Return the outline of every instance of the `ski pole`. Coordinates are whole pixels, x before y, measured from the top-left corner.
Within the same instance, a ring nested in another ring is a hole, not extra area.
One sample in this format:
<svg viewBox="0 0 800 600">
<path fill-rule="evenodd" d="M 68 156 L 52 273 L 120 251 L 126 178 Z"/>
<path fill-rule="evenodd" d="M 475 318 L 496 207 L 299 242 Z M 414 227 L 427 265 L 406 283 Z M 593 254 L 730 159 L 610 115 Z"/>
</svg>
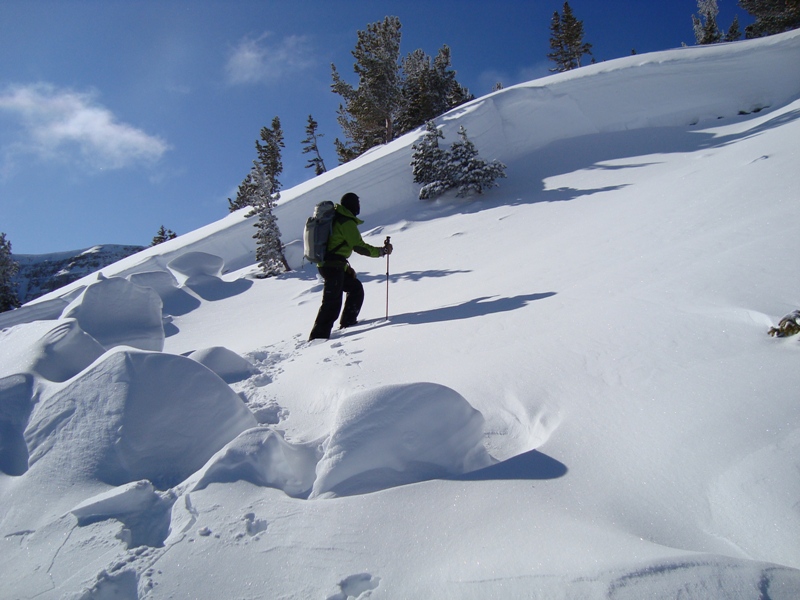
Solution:
<svg viewBox="0 0 800 600">
<path fill-rule="evenodd" d="M 387 252 L 386 257 L 386 316 L 385 318 L 388 322 L 389 312 L 389 255 Z M 391 237 L 387 236 L 384 243 L 384 247 L 387 247 L 390 243 L 390 238 Z"/>
</svg>

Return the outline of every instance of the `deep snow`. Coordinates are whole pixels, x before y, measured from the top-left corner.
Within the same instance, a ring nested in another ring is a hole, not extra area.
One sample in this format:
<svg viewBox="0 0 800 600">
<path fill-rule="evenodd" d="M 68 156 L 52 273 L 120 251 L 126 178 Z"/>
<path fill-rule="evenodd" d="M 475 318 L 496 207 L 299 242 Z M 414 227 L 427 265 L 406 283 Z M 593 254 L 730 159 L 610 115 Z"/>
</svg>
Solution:
<svg viewBox="0 0 800 600">
<path fill-rule="evenodd" d="M 794 273 L 800 181 L 800 31 L 764 39 L 627 57 L 502 90 L 439 118 L 447 145 L 463 124 L 483 157 L 507 163 L 508 180 L 482 197 L 419 202 L 409 169 L 413 133 L 284 193 L 277 214 L 293 272 L 270 280 L 255 279 L 252 225 L 240 212 L 117 263 L 0 318 L 0 596 L 4 598 L 795 598 L 800 596 L 800 473 L 799 339 L 768 337 L 767 330 L 800 304 L 800 282 Z M 352 259 L 368 293 L 361 326 L 312 345 L 305 341 L 320 300 L 321 285 L 298 245 L 303 221 L 315 203 L 353 189 L 362 197 L 365 238 L 377 245 L 392 236 L 389 287 L 384 260 Z"/>
</svg>

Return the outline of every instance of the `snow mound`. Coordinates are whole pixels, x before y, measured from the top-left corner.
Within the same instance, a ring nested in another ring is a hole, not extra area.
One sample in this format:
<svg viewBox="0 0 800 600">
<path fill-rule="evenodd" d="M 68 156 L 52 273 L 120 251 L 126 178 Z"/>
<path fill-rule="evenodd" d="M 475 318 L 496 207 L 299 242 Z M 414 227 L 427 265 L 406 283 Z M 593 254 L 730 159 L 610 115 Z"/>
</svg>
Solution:
<svg viewBox="0 0 800 600">
<path fill-rule="evenodd" d="M 220 276 L 225 263 L 221 257 L 207 253 L 194 251 L 195 252 L 188 252 L 176 258 L 168 263 L 168 268 L 188 278 L 203 276 Z"/>
<path fill-rule="evenodd" d="M 59 321 L 44 321 L 25 324 L 0 332 L 0 340 L 17 351 L 0 356 L 0 376 L 22 373 L 30 373 L 55 382 L 63 382 L 80 372 L 105 352 L 104 348 L 93 338 L 84 332 L 73 318 Z"/>
<path fill-rule="evenodd" d="M 354 394 L 341 402 L 336 415 L 334 429 L 328 441 L 325 452 L 316 469 L 317 476 L 310 497 L 357 494 L 442 476 L 466 473 L 495 463 L 482 444 L 484 419 L 460 394 L 445 386 L 430 382 L 385 386 Z"/>
<path fill-rule="evenodd" d="M 314 445 L 291 444 L 285 441 L 281 434 L 265 427 L 258 427 L 244 432 L 214 456 L 197 476 L 197 482 L 191 486 L 190 492 L 203 489 L 212 483 L 221 483 L 243 480 L 261 486 L 282 489 L 288 496 L 299 497 L 307 496 L 313 484 L 315 475 L 315 466 L 320 455 Z"/>
<path fill-rule="evenodd" d="M 32 394 L 33 380 L 32 376 L 19 374 L 0 379 L 0 472 L 14 476 L 23 474 L 27 469 L 28 453 L 23 434 L 24 428 L 30 414 Z"/>
<path fill-rule="evenodd" d="M 79 526 L 86 526 L 99 521 L 110 519 L 116 519 L 124 525 L 123 531 L 117 536 L 130 548 L 145 545 L 153 547 L 161 547 L 169 532 L 170 514 L 175 497 L 169 492 L 159 493 L 150 481 L 142 480 L 123 485 L 92 497 L 82 502 L 70 511 L 77 519 Z"/>
<path fill-rule="evenodd" d="M 147 272 L 133 274 L 128 277 L 129 281 L 139 286 L 151 288 L 158 294 L 162 301 L 164 315 L 178 316 L 186 314 L 199 307 L 201 303 L 198 299 L 179 287 L 178 281 L 170 271 L 149 271 Z"/>
<path fill-rule="evenodd" d="M 225 263 L 221 257 L 204 252 L 192 251 L 181 255 L 168 263 L 168 268 L 185 278 L 183 285 L 190 289 L 204 300 L 211 301 L 221 300 L 244 292 L 252 285 L 252 281 L 239 280 L 231 282 L 225 282 L 220 277 Z"/>
<path fill-rule="evenodd" d="M 254 365 L 244 358 L 232 351 L 224 347 L 217 346 L 192 352 L 188 357 L 198 362 L 211 370 L 228 383 L 234 383 L 240 381 L 258 373 L 258 371 Z"/>
<path fill-rule="evenodd" d="M 107 279 L 100 275 L 99 281 L 87 287 L 64 311 L 62 318 L 76 318 L 82 330 L 88 333 L 107 349 L 117 346 L 125 345 L 144 350 L 162 351 L 164 344 L 164 330 L 162 320 L 162 301 L 153 289 L 139 286 L 119 277 Z"/>
<path fill-rule="evenodd" d="M 30 419 L 25 435 L 30 455 L 30 469 L 56 480 L 97 480 L 114 486 L 147 478 L 160 488 L 172 487 L 199 469 L 218 450 L 243 431 L 256 425 L 255 419 L 238 396 L 218 377 L 192 360 L 180 356 L 132 351 L 119 351 L 110 354 L 49 395 L 44 392 Z"/>
</svg>

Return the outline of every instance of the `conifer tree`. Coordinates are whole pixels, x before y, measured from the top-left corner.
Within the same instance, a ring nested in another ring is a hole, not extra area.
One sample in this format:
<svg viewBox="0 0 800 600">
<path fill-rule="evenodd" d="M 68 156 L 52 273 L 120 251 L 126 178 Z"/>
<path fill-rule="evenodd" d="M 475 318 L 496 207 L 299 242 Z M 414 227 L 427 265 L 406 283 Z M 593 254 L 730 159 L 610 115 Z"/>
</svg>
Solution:
<svg viewBox="0 0 800 600">
<path fill-rule="evenodd" d="M 439 141 L 445 137 L 432 120 L 426 123 L 426 132 L 419 141 L 412 145 L 413 152 L 411 165 L 414 182 L 423 184 L 418 195 L 420 199 L 434 198 L 453 186 L 448 177 L 448 153 L 439 146 Z"/>
<path fill-rule="evenodd" d="M 591 55 L 591 44 L 584 42 L 584 33 L 583 22 L 575 17 L 569 4 L 565 2 L 563 6 L 563 16 L 556 11 L 553 15 L 550 28 L 551 32 L 550 45 L 551 51 L 547 56 L 557 64 L 549 70 L 552 72 L 563 72 L 580 67 L 582 58 L 586 54 Z"/>
<path fill-rule="evenodd" d="M 496 186 L 495 179 L 504 178 L 506 166 L 495 159 L 490 164 L 478 156 L 478 152 L 473 142 L 468 139 L 466 129 L 460 125 L 458 133 L 460 139 L 450 147 L 449 170 L 453 186 L 458 188 L 457 196 L 461 197 L 473 192 L 480 194 L 486 189 Z"/>
<path fill-rule="evenodd" d="M 238 187 L 236 199 L 232 200 L 228 197 L 229 208 L 229 212 L 233 212 L 240 209 L 253 206 L 256 190 L 258 186 L 258 182 L 254 178 L 252 168 L 251 170 L 240 185 Z"/>
<path fill-rule="evenodd" d="M 465 102 L 474 99 L 470 92 L 456 81 L 456 72 L 450 69 L 451 63 L 451 52 L 448 46 L 444 45 L 433 60 L 420 49 L 414 51 L 402 61 L 402 102 L 398 112 L 397 123 L 397 134 L 401 135 L 418 127 L 430 120 Z"/>
<path fill-rule="evenodd" d="M 704 45 L 716 43 L 722 41 L 723 35 L 717 24 L 716 18 L 719 12 L 717 0 L 697 0 L 698 11 L 699 15 L 692 15 L 693 27 L 695 37 L 697 45 Z"/>
<path fill-rule="evenodd" d="M 151 246 L 154 246 L 175 238 L 178 236 L 173 230 L 166 229 L 162 224 L 156 235 L 152 238 Z"/>
<path fill-rule="evenodd" d="M 324 134 L 317 134 L 318 123 L 313 119 L 312 115 L 309 115 L 307 125 L 305 130 L 306 134 L 306 138 L 301 143 L 306 144 L 302 149 L 303 154 L 312 153 L 312 157 L 307 161 L 306 168 L 314 168 L 316 176 L 326 172 L 326 168 L 318 147 L 317 141 L 319 137 L 323 137 Z"/>
<path fill-rule="evenodd" d="M 461 197 L 474 192 L 480 194 L 486 189 L 496 186 L 496 179 L 505 177 L 505 165 L 495 160 L 488 163 L 480 157 L 474 143 L 469 140 L 465 128 L 460 126 L 458 133 L 460 139 L 446 150 L 439 147 L 439 140 L 445 138 L 433 121 L 428 121 L 425 133 L 418 143 L 413 144 L 412 170 L 415 182 L 423 184 L 419 194 L 420 199 L 434 198 L 452 188 L 458 188 L 457 196 Z"/>
<path fill-rule="evenodd" d="M 377 145 L 389 142 L 395 137 L 394 126 L 397 110 L 401 102 L 399 57 L 401 24 L 398 17 L 386 16 L 383 21 L 369 24 L 365 31 L 359 31 L 357 45 L 352 53 L 355 59 L 354 71 L 358 77 L 357 89 L 341 79 L 335 65 L 331 65 L 333 78 L 332 91 L 340 95 L 345 102 L 339 106 L 338 119 L 347 141 L 334 140 L 340 162 L 346 162 Z"/>
<path fill-rule="evenodd" d="M 11 249 L 11 243 L 6 237 L 6 233 L 0 233 L 0 312 L 4 312 L 19 307 L 20 303 L 17 293 L 17 284 L 13 279 L 18 273 L 19 267 L 18 263 L 13 260 Z"/>
<path fill-rule="evenodd" d="M 269 177 L 270 186 L 268 193 L 273 195 L 279 192 L 281 185 L 278 179 L 283 170 L 281 149 L 285 147 L 283 134 L 279 117 L 275 116 L 272 121 L 271 127 L 263 127 L 260 132 L 260 140 L 255 140 L 255 145 L 259 163 L 262 169 Z M 228 199 L 229 211 L 233 212 L 242 208 L 253 206 L 256 200 L 256 194 L 262 184 L 262 180 L 252 170 L 238 187 L 236 200 Z"/>
<path fill-rule="evenodd" d="M 741 40 L 742 34 L 738 18 L 738 14 L 734 19 L 730 27 L 724 37 L 723 41 L 727 42 L 731 42 Z"/>
<path fill-rule="evenodd" d="M 800 28 L 800 0 L 739 0 L 739 5 L 755 18 L 755 22 L 745 27 L 745 37 L 749 39 L 771 35 Z"/>
<path fill-rule="evenodd" d="M 256 241 L 256 261 L 264 278 L 280 274 L 290 270 L 284 254 L 280 231 L 273 210 L 275 204 L 280 197 L 280 191 L 270 192 L 275 186 L 269 174 L 258 161 L 254 161 L 251 173 L 252 179 L 256 184 L 254 195 L 252 199 L 252 211 L 245 216 L 257 216 L 254 226 L 257 232 L 252 236 Z"/>
<path fill-rule="evenodd" d="M 269 194 L 276 194 L 281 188 L 278 176 L 282 173 L 283 169 L 281 151 L 285 147 L 284 140 L 284 136 L 279 117 L 275 116 L 272 121 L 271 127 L 263 127 L 260 133 L 261 143 L 256 139 L 256 147 L 259 160 L 265 172 L 269 176 L 270 185 Z"/>
</svg>

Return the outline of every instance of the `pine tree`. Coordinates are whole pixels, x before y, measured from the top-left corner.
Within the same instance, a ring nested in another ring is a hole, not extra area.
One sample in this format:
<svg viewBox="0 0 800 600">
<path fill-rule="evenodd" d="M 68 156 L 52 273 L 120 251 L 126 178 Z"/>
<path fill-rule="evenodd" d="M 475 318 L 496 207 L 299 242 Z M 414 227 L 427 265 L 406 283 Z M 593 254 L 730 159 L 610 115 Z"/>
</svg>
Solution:
<svg viewBox="0 0 800 600">
<path fill-rule="evenodd" d="M 279 117 L 275 116 L 272 121 L 272 127 L 263 127 L 260 132 L 260 140 L 254 141 L 258 158 L 257 162 L 263 171 L 267 174 L 270 187 L 267 192 L 273 195 L 279 192 L 281 185 L 278 178 L 283 169 L 281 153 L 281 149 L 285 147 L 283 134 Z M 228 199 L 230 213 L 246 207 L 255 206 L 257 194 L 264 181 L 252 168 L 238 188 L 236 200 Z"/>
<path fill-rule="evenodd" d="M 11 243 L 6 237 L 6 233 L 0 233 L 0 312 L 4 312 L 19 307 L 20 303 L 17 293 L 17 284 L 13 279 L 18 273 L 19 267 L 18 263 L 13 260 L 11 249 Z"/>
<path fill-rule="evenodd" d="M 249 217 L 258 216 L 255 225 L 256 233 L 252 236 L 256 241 L 256 260 L 264 278 L 280 274 L 290 270 L 284 254 L 280 231 L 273 210 L 275 204 L 280 197 L 280 191 L 270 192 L 275 186 L 269 174 L 258 161 L 254 161 L 251 173 L 252 180 L 257 183 L 252 203 L 252 211 L 245 216 Z"/>
<path fill-rule="evenodd" d="M 439 146 L 439 141 L 445 137 L 432 120 L 426 123 L 426 132 L 419 141 L 412 145 L 414 152 L 412 156 L 412 172 L 414 182 L 423 184 L 418 195 L 420 199 L 434 198 L 453 186 L 448 177 L 448 153 Z"/>
<path fill-rule="evenodd" d="M 447 150 L 440 149 L 438 141 L 445 138 L 432 121 L 428 121 L 425 133 L 418 143 L 413 144 L 412 170 L 415 182 L 423 184 L 419 194 L 420 199 L 433 198 L 453 188 L 458 188 L 457 196 L 461 197 L 474 192 L 480 194 L 486 189 L 496 186 L 496 179 L 505 177 L 505 165 L 495 160 L 488 163 L 480 157 L 474 143 L 469 140 L 465 128 L 460 126 L 458 133 L 460 139 Z"/>
<path fill-rule="evenodd" d="M 716 18 L 719 12 L 717 0 L 697 0 L 698 11 L 699 15 L 692 15 L 693 27 L 695 37 L 697 45 L 704 45 L 716 43 L 722 41 L 723 35 L 717 24 Z"/>
<path fill-rule="evenodd" d="M 724 37 L 723 41 L 727 42 L 731 42 L 741 40 L 742 34 L 738 18 L 738 14 L 734 19 L 730 27 Z"/>
<path fill-rule="evenodd" d="M 551 30 L 550 47 L 552 51 L 547 56 L 556 63 L 555 67 L 550 69 L 551 72 L 563 72 L 580 67 L 582 57 L 587 54 L 591 56 L 591 44 L 583 42 L 584 34 L 583 22 L 575 17 L 569 4 L 565 2 L 563 6 L 563 15 L 554 12 L 551 22 Z"/>
<path fill-rule="evenodd" d="M 457 82 L 455 71 L 451 70 L 451 52 L 448 46 L 444 45 L 433 60 L 419 48 L 405 58 L 402 63 L 402 101 L 396 121 L 397 134 L 401 135 L 418 127 L 430 120 L 465 102 L 474 98 L 469 91 Z"/>
<path fill-rule="evenodd" d="M 457 196 L 461 197 L 473 192 L 480 194 L 486 189 L 496 186 L 495 179 L 504 178 L 506 166 L 495 160 L 489 163 L 479 157 L 478 152 L 473 142 L 468 139 L 466 129 L 460 125 L 458 132 L 460 139 L 451 146 L 449 153 L 449 174 L 454 187 L 458 188 Z"/>
<path fill-rule="evenodd" d="M 177 235 L 173 230 L 166 229 L 162 224 L 156 235 L 152 238 L 151 246 L 155 246 L 162 243 L 172 239 L 176 239 Z"/>
<path fill-rule="evenodd" d="M 302 149 L 303 154 L 313 153 L 312 158 L 307 161 L 306 168 L 314 168 L 316 176 L 326 172 L 326 168 L 318 147 L 317 141 L 319 137 L 323 137 L 324 134 L 317 134 L 318 123 L 313 119 L 312 115 L 309 115 L 307 125 L 305 130 L 306 138 L 301 142 L 306 145 Z"/>
<path fill-rule="evenodd" d="M 254 198 L 258 187 L 258 183 L 254 178 L 252 169 L 238 187 L 237 194 L 235 201 L 228 198 L 229 207 L 229 211 L 232 212 L 248 207 L 252 207 L 254 203 Z"/>
<path fill-rule="evenodd" d="M 343 98 L 344 104 L 340 105 L 338 119 L 347 141 L 334 140 L 341 162 L 345 162 L 373 147 L 391 141 L 394 137 L 394 123 L 401 99 L 399 56 L 401 23 L 398 17 L 386 16 L 383 21 L 369 24 L 365 31 L 359 31 L 357 45 L 352 53 L 355 59 L 354 70 L 359 79 L 357 89 L 342 80 L 335 65 L 331 65 L 333 78 L 332 91 Z"/>
<path fill-rule="evenodd" d="M 800 28 L 800 0 L 739 0 L 739 5 L 755 18 L 755 22 L 745 27 L 745 37 L 749 39 L 771 35 Z"/>
<path fill-rule="evenodd" d="M 281 151 L 285 146 L 284 141 L 284 137 L 279 117 L 277 116 L 272 119 L 271 127 L 262 127 L 260 134 L 261 140 L 263 144 L 256 140 L 256 148 L 259 160 L 271 183 L 269 194 L 276 194 L 281 188 L 278 176 L 282 173 L 283 169 Z"/>
</svg>

